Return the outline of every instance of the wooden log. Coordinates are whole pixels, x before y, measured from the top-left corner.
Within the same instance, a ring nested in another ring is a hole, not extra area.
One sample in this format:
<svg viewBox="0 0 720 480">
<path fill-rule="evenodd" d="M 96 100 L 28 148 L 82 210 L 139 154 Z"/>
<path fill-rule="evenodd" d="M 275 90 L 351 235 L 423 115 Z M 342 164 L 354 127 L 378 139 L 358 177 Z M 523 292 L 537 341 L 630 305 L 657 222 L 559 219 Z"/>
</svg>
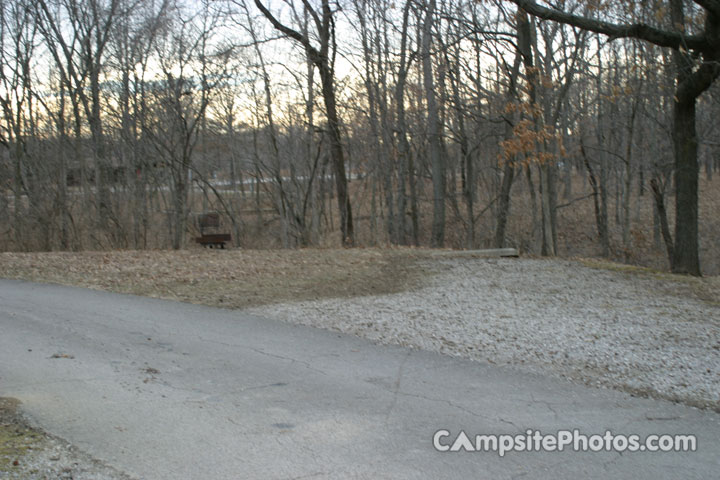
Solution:
<svg viewBox="0 0 720 480">
<path fill-rule="evenodd" d="M 490 258 L 508 257 L 513 258 L 519 257 L 519 253 L 517 249 L 513 248 L 500 248 L 498 249 L 461 250 L 443 250 L 435 252 L 437 254 L 454 257 Z"/>
</svg>

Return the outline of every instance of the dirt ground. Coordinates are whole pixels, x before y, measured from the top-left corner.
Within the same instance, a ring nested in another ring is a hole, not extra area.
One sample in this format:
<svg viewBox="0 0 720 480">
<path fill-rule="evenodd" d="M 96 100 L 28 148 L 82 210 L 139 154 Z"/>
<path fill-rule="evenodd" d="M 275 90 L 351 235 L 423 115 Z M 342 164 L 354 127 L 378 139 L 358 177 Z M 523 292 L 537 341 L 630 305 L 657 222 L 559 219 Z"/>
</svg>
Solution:
<svg viewBox="0 0 720 480">
<path fill-rule="evenodd" d="M 61 439 L 52 436 L 33 427 L 21 414 L 18 409 L 19 403 L 16 399 L 0 397 L 0 478 L 5 479 L 30 480 L 130 480 L 127 476 L 96 460 Z"/>
<path fill-rule="evenodd" d="M 42 434 L 31 429 L 17 414 L 17 400 L 10 398 L 0 398 L 0 473 L 4 474 L 12 470 L 13 467 L 19 467 L 20 460 L 29 450 L 37 449 L 42 441 Z"/>
</svg>

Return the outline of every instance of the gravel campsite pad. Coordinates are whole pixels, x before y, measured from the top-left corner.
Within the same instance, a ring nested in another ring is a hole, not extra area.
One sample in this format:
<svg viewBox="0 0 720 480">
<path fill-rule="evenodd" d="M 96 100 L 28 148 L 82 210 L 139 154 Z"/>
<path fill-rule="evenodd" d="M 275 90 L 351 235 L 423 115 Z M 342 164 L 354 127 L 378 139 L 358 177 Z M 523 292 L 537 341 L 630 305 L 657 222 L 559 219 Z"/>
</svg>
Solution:
<svg viewBox="0 0 720 480">
<path fill-rule="evenodd" d="M 590 267 L 598 263 L 556 260 L 447 258 L 426 261 L 425 270 L 437 272 L 428 278 L 426 285 L 414 290 L 395 294 L 277 304 L 252 309 L 253 313 L 277 318 L 291 322 L 350 333 L 379 342 L 413 347 L 580 380 L 592 385 L 621 389 L 636 394 L 663 398 L 720 411 L 720 306 L 716 303 L 717 279 L 693 279 L 618 267 L 616 271 Z"/>
</svg>

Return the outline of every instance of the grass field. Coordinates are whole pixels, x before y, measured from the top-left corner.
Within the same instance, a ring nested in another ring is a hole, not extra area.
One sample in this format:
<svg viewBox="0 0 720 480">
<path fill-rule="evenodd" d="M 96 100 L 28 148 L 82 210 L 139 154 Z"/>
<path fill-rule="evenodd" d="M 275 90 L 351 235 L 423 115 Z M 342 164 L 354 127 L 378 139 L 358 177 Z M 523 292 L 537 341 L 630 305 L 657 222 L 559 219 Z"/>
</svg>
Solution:
<svg viewBox="0 0 720 480">
<path fill-rule="evenodd" d="M 417 249 L 319 249 L 284 250 L 208 250 L 196 248 L 182 251 L 151 251 L 0 253 L 0 277 L 73 285 L 229 308 L 241 308 L 285 301 L 392 293 L 409 288 L 421 281 L 423 271 L 416 261 L 433 255 L 432 251 Z"/>
</svg>

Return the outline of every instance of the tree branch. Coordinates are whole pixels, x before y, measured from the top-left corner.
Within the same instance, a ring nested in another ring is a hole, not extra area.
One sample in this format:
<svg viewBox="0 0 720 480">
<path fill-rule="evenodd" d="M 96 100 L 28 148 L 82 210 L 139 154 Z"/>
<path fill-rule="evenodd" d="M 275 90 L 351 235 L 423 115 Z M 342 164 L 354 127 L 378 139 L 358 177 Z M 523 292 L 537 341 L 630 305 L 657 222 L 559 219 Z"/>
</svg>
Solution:
<svg viewBox="0 0 720 480">
<path fill-rule="evenodd" d="M 662 30 L 643 23 L 625 24 L 617 24 L 568 13 L 539 5 L 534 0 L 510 0 L 524 10 L 538 18 L 555 21 L 609 36 L 611 40 L 618 38 L 635 38 L 647 41 L 658 46 L 676 49 L 684 48 L 702 52 L 711 52 L 713 48 L 705 35 L 687 35 L 677 32 Z M 716 0 L 698 0 L 707 3 L 716 3 Z"/>
<path fill-rule="evenodd" d="M 307 10 L 312 17 L 318 31 L 322 31 L 322 23 L 316 11 L 313 9 L 308 0 L 303 0 L 303 4 L 304 4 Z"/>
<path fill-rule="evenodd" d="M 677 85 L 676 95 L 681 102 L 684 99 L 695 99 L 708 89 L 720 75 L 720 63 L 715 61 L 704 63 L 694 72 Z"/>
<path fill-rule="evenodd" d="M 284 25 L 258 0 L 254 0 L 254 2 L 257 7 L 270 22 L 274 28 L 291 38 L 301 43 L 310 55 L 314 62 L 318 61 L 320 57 L 320 53 L 312 45 L 308 37 L 303 35 L 297 31 Z"/>
<path fill-rule="evenodd" d="M 713 14 L 720 17 L 720 0 L 693 0 L 694 2 Z"/>
</svg>

